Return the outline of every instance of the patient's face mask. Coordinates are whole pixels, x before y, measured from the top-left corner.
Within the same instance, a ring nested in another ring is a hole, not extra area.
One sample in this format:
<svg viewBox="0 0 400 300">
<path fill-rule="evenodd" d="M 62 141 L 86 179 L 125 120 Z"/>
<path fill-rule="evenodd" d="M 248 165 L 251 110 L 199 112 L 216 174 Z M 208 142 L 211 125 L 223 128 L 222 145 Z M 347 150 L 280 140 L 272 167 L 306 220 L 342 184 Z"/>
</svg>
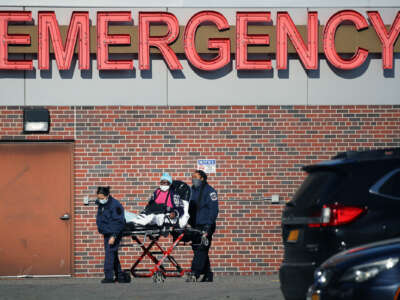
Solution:
<svg viewBox="0 0 400 300">
<path fill-rule="evenodd" d="M 164 192 L 169 190 L 169 185 L 160 185 L 160 190 Z"/>
<path fill-rule="evenodd" d="M 169 181 L 163 180 L 161 180 L 160 183 L 160 190 L 164 192 L 168 191 L 170 187 L 170 185 Z"/>
</svg>

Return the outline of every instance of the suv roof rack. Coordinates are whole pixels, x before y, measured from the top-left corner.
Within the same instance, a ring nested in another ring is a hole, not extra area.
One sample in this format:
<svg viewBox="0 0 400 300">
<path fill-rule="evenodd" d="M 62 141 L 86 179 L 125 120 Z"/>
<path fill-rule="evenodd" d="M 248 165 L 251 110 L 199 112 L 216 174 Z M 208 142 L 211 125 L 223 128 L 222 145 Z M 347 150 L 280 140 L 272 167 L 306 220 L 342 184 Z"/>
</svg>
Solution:
<svg viewBox="0 0 400 300">
<path fill-rule="evenodd" d="M 384 149 L 375 149 L 360 151 L 353 151 L 341 152 L 331 158 L 332 159 L 362 159 L 360 160 L 367 159 L 375 159 L 389 157 L 400 157 L 400 148 L 388 148 Z"/>
</svg>

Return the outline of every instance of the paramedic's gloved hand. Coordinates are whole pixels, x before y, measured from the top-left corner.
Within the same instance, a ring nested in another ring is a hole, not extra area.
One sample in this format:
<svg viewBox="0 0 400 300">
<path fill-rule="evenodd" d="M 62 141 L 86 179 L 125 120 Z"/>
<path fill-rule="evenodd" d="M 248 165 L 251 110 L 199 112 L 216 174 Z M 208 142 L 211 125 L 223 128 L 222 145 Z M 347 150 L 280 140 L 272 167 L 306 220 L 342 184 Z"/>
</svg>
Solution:
<svg viewBox="0 0 400 300">
<path fill-rule="evenodd" d="M 108 242 L 109 245 L 113 245 L 115 242 L 115 237 L 113 236 L 111 236 Z"/>
</svg>

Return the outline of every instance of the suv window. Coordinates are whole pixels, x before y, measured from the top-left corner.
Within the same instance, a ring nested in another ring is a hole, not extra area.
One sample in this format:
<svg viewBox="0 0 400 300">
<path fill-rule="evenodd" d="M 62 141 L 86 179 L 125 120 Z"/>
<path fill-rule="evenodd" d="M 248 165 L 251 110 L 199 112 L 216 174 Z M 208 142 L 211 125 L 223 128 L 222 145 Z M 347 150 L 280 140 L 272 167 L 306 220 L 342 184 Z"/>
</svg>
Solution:
<svg viewBox="0 0 400 300">
<path fill-rule="evenodd" d="M 336 172 L 330 171 L 312 171 L 308 176 L 293 197 L 292 202 L 296 204 L 296 206 L 309 207 L 316 204 L 319 200 L 323 196 L 330 191 L 330 187 L 337 186 L 333 184 L 335 184 L 340 176 Z"/>
<path fill-rule="evenodd" d="M 371 188 L 371 192 L 382 196 L 400 200 L 400 169 L 397 169 L 387 174 L 381 179 Z"/>
</svg>

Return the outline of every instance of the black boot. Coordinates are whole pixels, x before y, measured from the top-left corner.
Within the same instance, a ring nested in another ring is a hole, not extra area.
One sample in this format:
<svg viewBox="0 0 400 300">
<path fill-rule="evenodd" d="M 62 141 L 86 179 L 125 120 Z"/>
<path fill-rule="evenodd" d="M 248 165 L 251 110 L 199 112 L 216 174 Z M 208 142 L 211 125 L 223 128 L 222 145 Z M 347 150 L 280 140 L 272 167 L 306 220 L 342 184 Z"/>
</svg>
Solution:
<svg viewBox="0 0 400 300">
<path fill-rule="evenodd" d="M 118 277 L 118 282 L 121 283 L 130 283 L 131 281 L 130 271 L 125 271 L 123 272 L 122 272 L 121 276 Z"/>
<path fill-rule="evenodd" d="M 213 272 L 208 272 L 210 273 L 205 274 L 202 279 L 201 282 L 213 282 Z"/>
<path fill-rule="evenodd" d="M 103 284 L 110 283 L 114 283 L 114 280 L 105 278 L 101 280 L 102 285 Z"/>
<path fill-rule="evenodd" d="M 131 281 L 127 279 L 123 278 L 122 279 L 118 279 L 117 282 L 120 283 L 130 283 Z"/>
<path fill-rule="evenodd" d="M 130 271 L 128 270 L 126 270 L 118 274 L 114 280 L 114 282 L 123 283 L 130 283 L 131 281 Z"/>
</svg>

